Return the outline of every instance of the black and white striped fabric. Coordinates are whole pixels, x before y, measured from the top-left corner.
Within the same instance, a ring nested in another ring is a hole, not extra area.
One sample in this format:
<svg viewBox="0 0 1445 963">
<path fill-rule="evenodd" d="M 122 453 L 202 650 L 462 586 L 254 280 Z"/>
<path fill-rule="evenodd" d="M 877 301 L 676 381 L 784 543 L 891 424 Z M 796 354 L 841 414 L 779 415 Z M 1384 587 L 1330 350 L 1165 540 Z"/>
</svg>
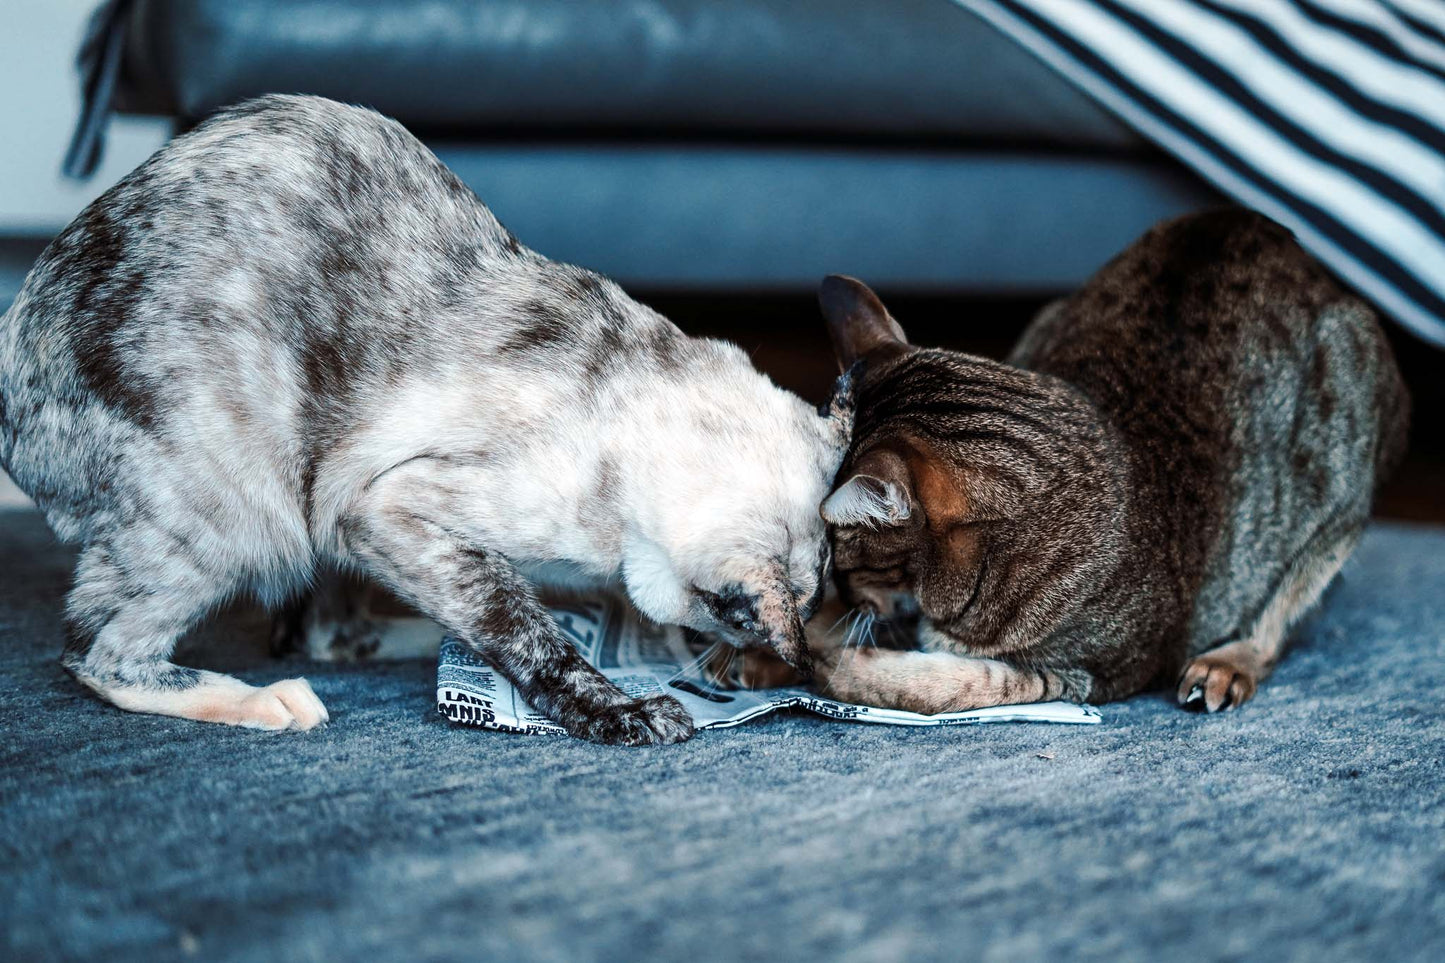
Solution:
<svg viewBox="0 0 1445 963">
<path fill-rule="evenodd" d="M 956 0 L 1033 52 L 1153 141 L 1232 197 L 1290 227 L 1307 248 L 1388 314 L 1434 344 L 1445 347 L 1445 0 Z"/>
</svg>

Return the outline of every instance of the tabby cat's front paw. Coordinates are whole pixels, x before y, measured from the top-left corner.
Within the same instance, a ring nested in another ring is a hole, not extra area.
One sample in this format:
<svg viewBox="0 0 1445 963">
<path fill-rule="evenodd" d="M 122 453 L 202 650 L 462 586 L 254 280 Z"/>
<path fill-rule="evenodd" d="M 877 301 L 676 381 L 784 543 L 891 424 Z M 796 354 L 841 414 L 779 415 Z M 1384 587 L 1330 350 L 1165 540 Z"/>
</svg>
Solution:
<svg viewBox="0 0 1445 963">
<path fill-rule="evenodd" d="M 1239 660 L 1207 653 L 1188 662 L 1181 676 L 1177 691 L 1177 701 L 1186 710 L 1214 712 L 1239 706 L 1254 696 L 1258 685 L 1258 676 L 1253 666 L 1244 664 Z"/>
<path fill-rule="evenodd" d="M 603 744 L 634 746 L 683 742 L 691 738 L 695 730 L 693 719 L 680 702 L 670 696 L 657 694 L 600 710 L 587 718 L 567 727 L 574 736 Z"/>
</svg>

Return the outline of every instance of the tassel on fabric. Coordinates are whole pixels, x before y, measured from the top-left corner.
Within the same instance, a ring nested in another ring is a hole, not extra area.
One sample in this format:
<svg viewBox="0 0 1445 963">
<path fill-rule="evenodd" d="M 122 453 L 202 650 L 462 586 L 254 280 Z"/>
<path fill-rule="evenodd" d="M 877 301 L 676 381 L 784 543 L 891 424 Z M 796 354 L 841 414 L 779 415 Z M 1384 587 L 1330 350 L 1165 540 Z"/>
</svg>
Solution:
<svg viewBox="0 0 1445 963">
<path fill-rule="evenodd" d="M 108 0 L 92 14 L 77 60 L 82 79 L 82 104 L 76 126 L 62 164 L 62 174 L 71 179 L 84 180 L 93 175 L 102 157 L 122 55 L 133 0 Z"/>
</svg>

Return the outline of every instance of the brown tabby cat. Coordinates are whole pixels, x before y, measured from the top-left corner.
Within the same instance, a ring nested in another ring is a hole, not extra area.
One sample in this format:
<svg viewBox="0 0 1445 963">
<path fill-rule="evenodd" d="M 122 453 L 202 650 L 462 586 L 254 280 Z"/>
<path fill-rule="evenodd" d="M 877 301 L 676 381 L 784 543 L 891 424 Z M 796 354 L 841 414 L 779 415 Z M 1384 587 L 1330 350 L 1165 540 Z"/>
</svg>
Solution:
<svg viewBox="0 0 1445 963">
<path fill-rule="evenodd" d="M 854 442 L 823 513 L 833 528 L 837 581 L 845 603 L 887 620 L 902 599 L 917 600 L 922 652 L 869 648 L 819 655 L 820 682 L 842 699 L 930 713 L 1051 699 L 1103 702 L 1175 681 L 1180 704 L 1212 712 L 1247 701 L 1280 657 L 1290 626 L 1314 603 L 1354 548 L 1368 519 L 1375 487 L 1404 451 L 1409 399 L 1373 310 L 1340 288 L 1282 227 L 1253 212 L 1230 210 L 1185 217 L 1156 227 L 1107 265 L 1078 294 L 1044 309 L 1005 364 L 948 351 L 914 347 L 866 285 L 844 277 L 826 279 L 820 298 L 841 365 L 863 364 Z"/>
</svg>

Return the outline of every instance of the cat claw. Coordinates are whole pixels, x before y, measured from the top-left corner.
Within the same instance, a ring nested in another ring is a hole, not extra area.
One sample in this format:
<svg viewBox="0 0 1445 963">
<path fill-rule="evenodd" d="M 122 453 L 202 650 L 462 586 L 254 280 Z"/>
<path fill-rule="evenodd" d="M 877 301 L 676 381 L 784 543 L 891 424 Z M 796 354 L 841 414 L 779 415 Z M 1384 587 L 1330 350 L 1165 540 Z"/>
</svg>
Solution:
<svg viewBox="0 0 1445 963">
<path fill-rule="evenodd" d="M 1257 687 L 1257 674 L 1235 661 L 1207 654 L 1189 662 L 1181 676 L 1176 695 L 1179 705 L 1189 711 L 1213 713 L 1241 705 L 1253 696 Z"/>
<path fill-rule="evenodd" d="M 1195 684 L 1181 703 L 1182 708 L 1191 712 L 1206 712 L 1210 711 L 1206 701 L 1205 691 L 1202 684 Z M 1216 711 L 1228 708 L 1234 703 L 1230 695 L 1227 693 Z"/>
</svg>

